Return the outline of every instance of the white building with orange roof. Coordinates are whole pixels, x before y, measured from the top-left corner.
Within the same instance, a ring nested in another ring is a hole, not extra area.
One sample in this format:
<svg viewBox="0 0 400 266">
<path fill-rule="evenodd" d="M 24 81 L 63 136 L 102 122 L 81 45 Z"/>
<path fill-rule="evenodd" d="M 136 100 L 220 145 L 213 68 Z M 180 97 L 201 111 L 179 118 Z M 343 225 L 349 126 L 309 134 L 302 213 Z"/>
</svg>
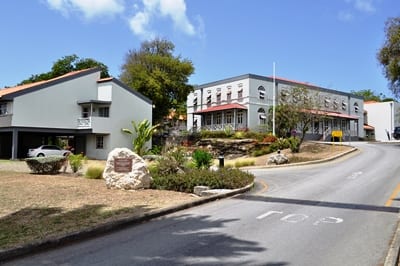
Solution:
<svg viewBox="0 0 400 266">
<path fill-rule="evenodd" d="M 315 119 L 306 135 L 306 139 L 323 140 L 330 140 L 332 131 L 341 130 L 344 136 L 344 140 L 357 140 L 364 137 L 363 97 L 349 93 L 320 87 L 307 83 L 278 78 L 268 77 L 251 74 L 238 76 L 204 84 L 196 87 L 194 91 L 187 97 L 187 130 L 223 130 L 228 127 L 234 130 L 250 129 L 256 131 L 273 131 L 268 125 L 268 111 L 273 105 L 275 98 L 275 105 L 290 101 L 287 96 L 289 91 L 296 87 L 302 87 L 314 92 L 319 98 L 321 109 L 317 111 L 321 116 Z"/>
<path fill-rule="evenodd" d="M 131 136 L 125 134 L 120 130 L 131 126 L 131 121 L 141 121 L 145 119 L 152 121 L 152 102 L 148 98 L 126 86 L 117 79 L 113 78 L 100 79 L 100 69 L 94 68 L 69 73 L 53 79 L 9 88 L 0 89 L 0 158 L 14 159 L 26 157 L 28 149 L 37 147 L 44 144 L 54 144 L 58 138 L 68 139 L 68 144 L 74 148 L 75 153 L 84 153 L 87 157 L 95 159 L 106 159 L 107 155 L 113 148 L 120 147 L 132 148 L 132 141 Z"/>
</svg>

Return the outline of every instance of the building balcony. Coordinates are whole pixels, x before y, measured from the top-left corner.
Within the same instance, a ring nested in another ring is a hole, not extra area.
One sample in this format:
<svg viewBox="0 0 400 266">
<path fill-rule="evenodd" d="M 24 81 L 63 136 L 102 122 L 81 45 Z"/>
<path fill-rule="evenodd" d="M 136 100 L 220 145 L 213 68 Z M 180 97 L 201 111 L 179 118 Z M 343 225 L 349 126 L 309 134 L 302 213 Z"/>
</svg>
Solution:
<svg viewBox="0 0 400 266">
<path fill-rule="evenodd" d="M 110 132 L 110 127 L 109 129 L 110 122 L 110 118 L 108 117 L 97 117 L 91 116 L 93 117 L 78 118 L 77 123 L 77 128 L 82 130 L 85 129 L 89 129 L 94 133 L 100 133 L 109 134 Z"/>
<path fill-rule="evenodd" d="M 12 124 L 12 114 L 7 114 L 5 115 L 1 115 L 0 118 L 0 127 L 10 127 Z"/>
</svg>

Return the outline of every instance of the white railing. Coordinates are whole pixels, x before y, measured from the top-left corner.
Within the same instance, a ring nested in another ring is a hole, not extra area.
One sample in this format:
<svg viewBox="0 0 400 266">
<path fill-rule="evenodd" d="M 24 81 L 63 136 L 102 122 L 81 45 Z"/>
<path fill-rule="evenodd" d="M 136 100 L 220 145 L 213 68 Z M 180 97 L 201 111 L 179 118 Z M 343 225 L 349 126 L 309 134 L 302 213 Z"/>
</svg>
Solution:
<svg viewBox="0 0 400 266">
<path fill-rule="evenodd" d="M 92 117 L 89 117 L 85 118 L 78 118 L 77 123 L 78 130 L 79 129 L 85 129 L 90 128 L 92 127 L 91 118 Z"/>
</svg>

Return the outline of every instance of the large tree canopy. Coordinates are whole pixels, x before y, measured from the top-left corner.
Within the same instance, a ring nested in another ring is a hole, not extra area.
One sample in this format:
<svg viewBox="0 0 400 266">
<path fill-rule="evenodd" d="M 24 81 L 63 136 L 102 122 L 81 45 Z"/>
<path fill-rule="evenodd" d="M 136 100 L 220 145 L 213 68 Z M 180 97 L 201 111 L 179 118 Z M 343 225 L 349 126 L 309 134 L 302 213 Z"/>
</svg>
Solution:
<svg viewBox="0 0 400 266">
<path fill-rule="evenodd" d="M 86 69 L 95 67 L 99 67 L 101 70 L 101 78 L 105 78 L 110 76 L 108 72 L 108 67 L 104 64 L 90 58 L 79 58 L 76 54 L 65 56 L 55 62 L 54 63 L 50 71 L 45 73 L 33 75 L 29 78 L 22 81 L 19 85 L 31 83 L 39 81 L 51 79 L 68 73 L 74 71 Z"/>
<path fill-rule="evenodd" d="M 386 21 L 385 32 L 386 38 L 383 47 L 379 51 L 377 57 L 380 63 L 383 67 L 384 73 L 389 82 L 390 89 L 396 97 L 400 97 L 400 16 L 395 18 L 391 18 Z"/>
<path fill-rule="evenodd" d="M 194 67 L 191 61 L 187 59 L 183 59 L 179 56 L 174 56 L 173 53 L 175 47 L 173 43 L 169 41 L 157 38 L 156 40 L 143 42 L 139 50 L 131 50 L 127 53 L 125 61 L 122 67 L 122 71 L 120 78 L 125 84 L 138 91 L 153 101 L 154 108 L 153 111 L 153 124 L 161 122 L 164 117 L 168 115 L 170 109 L 176 109 L 184 102 L 186 102 L 187 96 L 194 88 L 188 84 L 188 78 L 194 71 Z"/>
</svg>

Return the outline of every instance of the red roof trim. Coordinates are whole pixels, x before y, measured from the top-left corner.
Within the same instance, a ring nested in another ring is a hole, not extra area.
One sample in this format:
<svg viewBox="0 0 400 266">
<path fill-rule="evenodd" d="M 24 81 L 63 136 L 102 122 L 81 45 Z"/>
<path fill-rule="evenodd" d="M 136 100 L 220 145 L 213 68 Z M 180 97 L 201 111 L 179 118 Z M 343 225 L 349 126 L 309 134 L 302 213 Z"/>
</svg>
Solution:
<svg viewBox="0 0 400 266">
<path fill-rule="evenodd" d="M 345 118 L 353 120 L 358 120 L 359 118 L 360 117 L 350 115 L 337 112 L 331 112 L 319 110 L 303 110 L 306 112 L 312 113 L 317 115 L 326 116 L 334 117 Z"/>
<path fill-rule="evenodd" d="M 207 108 L 203 110 L 200 110 L 193 113 L 196 114 L 200 114 L 212 112 L 227 110 L 232 109 L 237 109 L 246 110 L 248 109 L 244 106 L 236 103 L 232 103 L 234 104 L 229 104 L 214 106 Z"/>
</svg>

